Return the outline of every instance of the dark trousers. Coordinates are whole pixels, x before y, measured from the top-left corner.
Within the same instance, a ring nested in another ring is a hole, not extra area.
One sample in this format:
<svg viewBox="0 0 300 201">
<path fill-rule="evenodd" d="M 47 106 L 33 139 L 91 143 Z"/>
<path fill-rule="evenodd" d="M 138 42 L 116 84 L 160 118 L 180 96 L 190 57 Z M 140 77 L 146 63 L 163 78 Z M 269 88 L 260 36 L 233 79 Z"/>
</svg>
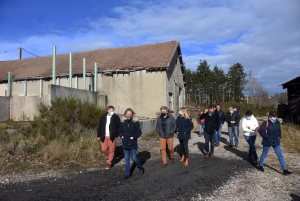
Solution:
<svg viewBox="0 0 300 201">
<path fill-rule="evenodd" d="M 181 153 L 186 156 L 185 157 L 185 158 L 189 158 L 189 154 L 188 143 L 188 139 L 186 140 L 179 140 L 180 142 Z"/>
<path fill-rule="evenodd" d="M 215 132 L 204 132 L 205 140 L 205 151 L 208 152 L 214 153 L 214 142 Z M 209 149 L 209 142 L 210 144 L 210 152 Z"/>
</svg>

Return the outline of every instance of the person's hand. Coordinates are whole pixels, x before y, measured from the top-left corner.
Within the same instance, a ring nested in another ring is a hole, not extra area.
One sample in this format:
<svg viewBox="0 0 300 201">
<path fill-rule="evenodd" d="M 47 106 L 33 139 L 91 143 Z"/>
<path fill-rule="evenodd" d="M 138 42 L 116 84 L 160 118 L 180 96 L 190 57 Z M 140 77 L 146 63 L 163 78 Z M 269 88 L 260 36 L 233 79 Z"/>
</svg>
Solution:
<svg viewBox="0 0 300 201">
<path fill-rule="evenodd" d="M 204 113 L 207 113 L 208 111 L 208 109 L 205 109 Z"/>
<path fill-rule="evenodd" d="M 100 137 L 97 137 L 97 140 L 100 141 Z"/>
<path fill-rule="evenodd" d="M 232 121 L 232 123 L 235 123 L 235 121 Z"/>
<path fill-rule="evenodd" d="M 186 134 L 186 132 L 183 133 Z"/>
<path fill-rule="evenodd" d="M 123 139 L 124 137 L 125 136 L 120 137 Z"/>
<path fill-rule="evenodd" d="M 133 140 L 133 137 L 130 137 L 131 140 Z"/>
<path fill-rule="evenodd" d="M 247 126 L 248 129 L 250 129 L 250 126 Z"/>
</svg>

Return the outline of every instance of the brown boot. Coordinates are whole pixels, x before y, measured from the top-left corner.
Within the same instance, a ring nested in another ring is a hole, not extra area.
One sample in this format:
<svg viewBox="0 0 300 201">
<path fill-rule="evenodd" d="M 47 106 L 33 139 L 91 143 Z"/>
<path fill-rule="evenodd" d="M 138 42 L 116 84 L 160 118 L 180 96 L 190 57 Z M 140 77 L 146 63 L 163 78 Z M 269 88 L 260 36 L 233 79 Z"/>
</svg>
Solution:
<svg viewBox="0 0 300 201">
<path fill-rule="evenodd" d="M 187 167 L 189 164 L 189 159 L 187 157 L 185 160 L 184 166 Z"/>
<path fill-rule="evenodd" d="M 214 157 L 214 154 L 213 153 L 209 153 L 209 157 L 212 158 Z"/>
<path fill-rule="evenodd" d="M 182 154 L 182 156 L 180 162 L 184 162 L 185 158 L 185 155 Z"/>
<path fill-rule="evenodd" d="M 206 152 L 204 158 L 207 159 L 209 158 L 209 152 Z"/>
</svg>

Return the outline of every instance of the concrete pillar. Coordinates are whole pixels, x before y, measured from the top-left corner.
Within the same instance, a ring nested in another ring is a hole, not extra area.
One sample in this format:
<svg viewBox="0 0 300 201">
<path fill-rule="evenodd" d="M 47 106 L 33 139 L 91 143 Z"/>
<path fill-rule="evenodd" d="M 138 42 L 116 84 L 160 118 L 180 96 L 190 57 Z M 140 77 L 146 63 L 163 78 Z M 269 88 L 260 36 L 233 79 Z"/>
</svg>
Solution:
<svg viewBox="0 0 300 201">
<path fill-rule="evenodd" d="M 95 63 L 94 70 L 94 92 L 98 92 L 98 65 L 99 64 Z"/>
<path fill-rule="evenodd" d="M 72 73 L 73 75 L 72 70 L 72 53 L 70 53 L 69 62 L 69 87 L 72 88 Z"/>
<path fill-rule="evenodd" d="M 83 90 L 86 90 L 86 60 L 87 59 L 83 58 Z"/>
<path fill-rule="evenodd" d="M 52 84 L 55 85 L 56 83 L 56 46 L 54 46 L 53 49 L 53 58 L 52 73 Z"/>
<path fill-rule="evenodd" d="M 40 79 L 40 92 L 39 97 L 41 98 L 43 94 L 43 81 L 44 80 Z"/>
<path fill-rule="evenodd" d="M 8 87 L 7 94 L 8 96 L 12 96 L 12 72 L 8 72 Z"/>
</svg>

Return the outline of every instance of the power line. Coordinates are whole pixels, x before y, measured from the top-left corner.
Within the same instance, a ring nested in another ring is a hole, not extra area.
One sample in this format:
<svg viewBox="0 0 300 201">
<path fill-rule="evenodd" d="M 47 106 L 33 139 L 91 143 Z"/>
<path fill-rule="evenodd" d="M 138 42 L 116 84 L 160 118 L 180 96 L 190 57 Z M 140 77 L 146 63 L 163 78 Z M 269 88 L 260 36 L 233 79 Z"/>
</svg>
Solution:
<svg viewBox="0 0 300 201">
<path fill-rule="evenodd" d="M 7 50 L 5 51 L 0 53 L 1 54 L 2 54 L 15 50 L 20 48 L 13 48 L 15 49 Z"/>
<path fill-rule="evenodd" d="M 28 51 L 23 48 L 21 49 L 28 53 L 37 57 L 38 57 L 38 56 Z"/>
</svg>

